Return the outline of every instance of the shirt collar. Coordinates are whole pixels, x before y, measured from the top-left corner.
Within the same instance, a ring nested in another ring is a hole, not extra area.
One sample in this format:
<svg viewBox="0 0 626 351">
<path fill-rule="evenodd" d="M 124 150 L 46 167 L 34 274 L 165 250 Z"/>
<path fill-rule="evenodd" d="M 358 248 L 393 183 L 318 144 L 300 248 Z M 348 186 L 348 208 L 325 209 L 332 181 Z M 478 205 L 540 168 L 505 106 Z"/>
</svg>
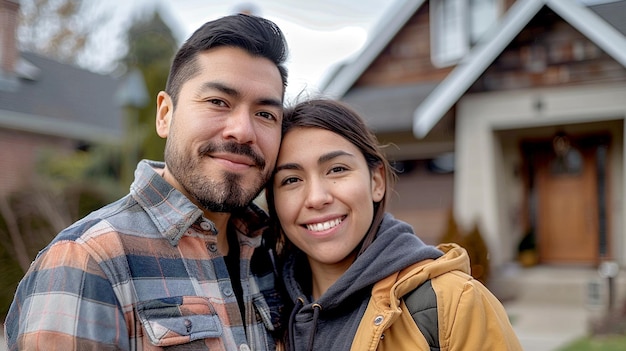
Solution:
<svg viewBox="0 0 626 351">
<path fill-rule="evenodd" d="M 131 186 L 131 195 L 148 214 L 163 236 L 167 238 L 172 245 L 176 245 L 187 229 L 197 221 L 204 220 L 202 210 L 195 205 L 184 195 L 167 182 L 159 173 L 166 165 L 162 162 L 143 160 L 139 162 L 135 174 L 135 179 Z M 232 214 L 229 225 L 234 225 L 238 233 L 253 240 L 249 243 L 254 247 L 259 246 L 261 234 L 267 225 L 267 216 L 264 210 L 254 204 Z"/>
<path fill-rule="evenodd" d="M 131 186 L 131 195 L 148 214 L 163 236 L 167 238 L 172 245 L 176 245 L 188 228 L 202 216 L 202 210 L 197 207 L 185 196 L 168 183 L 157 171 L 164 168 L 165 164 L 162 162 L 143 160 L 138 164 L 135 174 L 135 179 Z"/>
</svg>

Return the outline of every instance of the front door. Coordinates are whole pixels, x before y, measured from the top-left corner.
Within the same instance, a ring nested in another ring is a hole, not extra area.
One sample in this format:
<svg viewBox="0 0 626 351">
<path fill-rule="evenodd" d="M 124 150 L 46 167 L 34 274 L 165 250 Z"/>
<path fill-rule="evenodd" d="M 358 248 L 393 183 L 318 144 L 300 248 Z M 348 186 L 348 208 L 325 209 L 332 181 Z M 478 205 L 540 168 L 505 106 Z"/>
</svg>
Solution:
<svg viewBox="0 0 626 351">
<path fill-rule="evenodd" d="M 599 240 L 600 214 L 598 202 L 598 181 L 597 144 L 586 142 L 577 142 L 564 135 L 555 137 L 548 148 L 539 148 L 534 156 L 536 209 L 534 214 L 536 223 L 536 236 L 540 263 L 567 263 L 596 264 L 599 258 Z"/>
</svg>

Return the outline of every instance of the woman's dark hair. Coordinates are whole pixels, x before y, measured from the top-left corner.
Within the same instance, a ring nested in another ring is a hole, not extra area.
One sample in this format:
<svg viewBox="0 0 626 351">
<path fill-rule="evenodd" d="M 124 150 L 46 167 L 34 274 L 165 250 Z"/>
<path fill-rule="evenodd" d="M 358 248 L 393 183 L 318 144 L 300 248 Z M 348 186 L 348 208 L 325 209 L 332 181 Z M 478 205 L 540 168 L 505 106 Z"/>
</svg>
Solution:
<svg viewBox="0 0 626 351">
<path fill-rule="evenodd" d="M 181 87 L 183 83 L 195 76 L 198 72 L 199 68 L 196 62 L 197 55 L 203 51 L 222 46 L 229 46 L 243 49 L 253 56 L 263 57 L 268 59 L 276 65 L 281 75 L 283 86 L 287 87 L 287 70 L 284 64 L 287 58 L 288 52 L 287 44 L 283 34 L 279 27 L 273 22 L 263 18 L 244 14 L 237 14 L 220 18 L 206 23 L 194 32 L 180 48 L 177 52 L 172 62 L 165 90 L 171 97 L 174 105 L 176 105 Z"/>
<path fill-rule="evenodd" d="M 358 252 L 358 256 L 371 244 L 375 237 L 386 210 L 388 196 L 396 181 L 396 173 L 384 155 L 376 137 L 356 111 L 344 103 L 335 100 L 325 99 L 314 99 L 299 103 L 285 110 L 283 119 L 282 132 L 283 137 L 291 130 L 297 128 L 317 128 L 327 130 L 343 137 L 349 141 L 360 150 L 364 157 L 371 172 L 382 165 L 385 184 L 385 193 L 380 202 L 374 203 L 374 215 L 369 229 L 362 242 Z M 290 250 L 292 245 L 286 237 L 277 219 L 273 190 L 273 180 L 269 181 L 266 190 L 266 197 L 272 223 L 272 227 L 278 235 L 276 246 L 276 250 L 280 257 L 285 250 Z"/>
</svg>

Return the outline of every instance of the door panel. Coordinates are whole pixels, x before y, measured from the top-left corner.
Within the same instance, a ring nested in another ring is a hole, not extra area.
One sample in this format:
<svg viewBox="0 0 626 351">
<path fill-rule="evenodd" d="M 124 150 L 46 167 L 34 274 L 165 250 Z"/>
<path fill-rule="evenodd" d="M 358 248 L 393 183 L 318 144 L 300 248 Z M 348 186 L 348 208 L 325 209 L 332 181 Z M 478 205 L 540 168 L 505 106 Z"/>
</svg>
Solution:
<svg viewBox="0 0 626 351">
<path fill-rule="evenodd" d="M 594 150 L 590 148 L 578 150 L 578 168 L 564 169 L 562 165 L 563 159 L 558 157 L 552 152 L 546 152 L 541 155 L 537 155 L 536 182 L 537 200 L 537 236 L 539 249 L 540 261 L 544 263 L 595 263 L 598 258 L 598 223 L 597 176 Z"/>
</svg>

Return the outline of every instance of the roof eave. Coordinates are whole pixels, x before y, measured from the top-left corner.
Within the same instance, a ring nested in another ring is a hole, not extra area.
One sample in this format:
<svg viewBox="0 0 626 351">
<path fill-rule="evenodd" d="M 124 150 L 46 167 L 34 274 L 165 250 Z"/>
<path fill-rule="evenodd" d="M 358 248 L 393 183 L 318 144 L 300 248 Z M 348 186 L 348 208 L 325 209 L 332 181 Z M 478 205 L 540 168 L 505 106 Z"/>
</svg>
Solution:
<svg viewBox="0 0 626 351">
<path fill-rule="evenodd" d="M 434 126 L 471 85 L 489 66 L 511 41 L 523 28 L 530 20 L 546 3 L 542 0 L 526 0 L 514 3 L 499 25 L 491 31 L 492 36 L 483 38 L 459 63 L 451 72 L 415 110 L 413 118 L 413 133 L 416 138 L 424 138 Z"/>
<path fill-rule="evenodd" d="M 588 8 L 578 3 L 572 4 L 570 0 L 547 0 L 547 5 L 578 30 L 605 51 L 609 55 L 621 64 L 622 66 L 626 67 L 626 38 L 615 28 L 604 20 L 597 14 Z"/>
<path fill-rule="evenodd" d="M 114 144 L 121 142 L 124 136 L 118 131 L 101 127 L 95 127 L 89 124 L 66 121 L 53 120 L 45 116 L 28 115 L 18 112 L 4 110 L 0 110 L 0 128 L 5 128 L 27 132 L 76 140 L 93 142 L 97 143 Z"/>
<path fill-rule="evenodd" d="M 397 7 L 393 8 L 389 11 L 389 16 L 381 20 L 377 28 L 373 33 L 370 41 L 366 43 L 362 51 L 353 62 L 342 65 L 338 70 L 322 88 L 323 93 L 328 96 L 334 98 L 339 98 L 343 97 L 356 81 L 370 65 L 380 54 L 398 32 L 403 28 L 406 23 L 426 0 L 419 0 L 417 1 L 399 1 Z"/>
</svg>

